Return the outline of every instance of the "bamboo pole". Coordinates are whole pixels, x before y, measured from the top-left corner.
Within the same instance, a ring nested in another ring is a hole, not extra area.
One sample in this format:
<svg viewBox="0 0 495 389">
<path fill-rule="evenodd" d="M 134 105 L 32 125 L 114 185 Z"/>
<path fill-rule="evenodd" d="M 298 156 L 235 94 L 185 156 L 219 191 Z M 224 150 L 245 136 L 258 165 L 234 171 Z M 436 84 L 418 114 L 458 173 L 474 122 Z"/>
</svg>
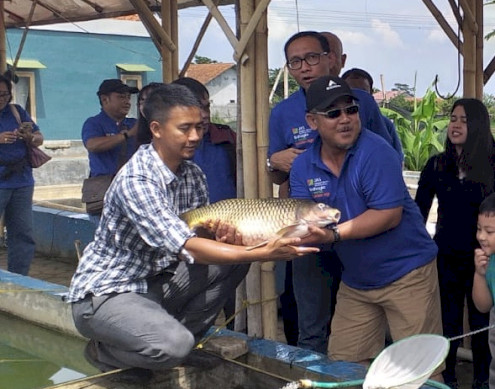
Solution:
<svg viewBox="0 0 495 389">
<path fill-rule="evenodd" d="M 150 35 L 157 36 L 160 38 L 160 45 L 167 47 L 171 51 L 177 51 L 176 40 L 174 44 L 174 42 L 170 36 L 164 30 L 160 25 L 144 1 L 145 0 L 129 0 L 132 5 L 138 13 L 143 23 L 146 27 L 150 33 Z M 166 7 L 168 2 L 164 1 L 162 4 L 162 15 L 164 7 Z"/>
<path fill-rule="evenodd" d="M 242 149 L 242 138 L 241 134 L 242 122 L 242 106 L 238 103 L 237 106 L 237 123 L 240 123 L 237 127 L 236 157 L 237 163 L 237 197 L 240 198 L 244 197 L 244 173 L 242 160 L 243 156 Z M 237 289 L 236 294 L 236 311 L 240 312 L 236 317 L 234 325 L 234 329 L 237 331 L 247 332 L 247 312 L 244 308 L 244 303 L 247 299 L 247 292 L 246 279 L 244 279 Z M 235 5 L 235 14 L 236 32 L 237 36 L 240 36 L 240 17 L 239 4 L 240 0 L 236 0 Z M 240 65 L 236 66 L 237 74 L 237 103 L 241 101 L 241 88 Z"/>
<path fill-rule="evenodd" d="M 213 0 L 201 0 L 206 5 L 209 10 L 211 14 L 216 20 L 232 47 L 235 49 L 239 41 L 230 28 L 227 22 L 223 16 L 218 9 Z M 239 2 L 241 12 L 244 6 L 244 2 Z"/>
<path fill-rule="evenodd" d="M 172 53 L 166 46 L 162 40 L 161 45 L 162 69 L 162 74 L 163 82 L 168 83 L 172 82 L 174 80 L 173 75 L 173 68 L 172 64 L 173 60 Z M 171 2 L 176 0 L 163 0 L 161 5 L 161 9 L 162 27 L 166 35 L 170 37 L 171 33 Z"/>
<path fill-rule="evenodd" d="M 476 97 L 476 35 L 470 27 L 472 23 L 468 23 L 466 16 L 463 21 L 462 29 L 463 33 L 464 48 L 463 52 L 464 56 L 463 77 L 463 97 Z M 464 4 L 463 8 L 465 16 L 467 12 L 473 15 L 473 9 L 466 10 L 465 7 L 472 7 L 468 4 Z"/>
<path fill-rule="evenodd" d="M 482 0 L 476 0 L 475 11 L 476 24 L 478 25 L 478 31 L 476 35 L 476 54 L 475 52 L 476 60 L 476 81 L 475 94 L 478 99 L 482 100 L 483 98 L 484 79 L 483 64 L 484 38 L 483 39 L 484 16 L 483 5 Z"/>
<path fill-rule="evenodd" d="M 5 16 L 4 7 L 4 1 L 0 1 L 0 71 L 2 75 L 6 73 L 7 69 L 7 64 L 6 59 L 7 61 L 6 50 L 6 29 L 4 20 Z M 3 228 L 1 232 L 0 230 L 0 235 L 4 234 L 3 233 Z"/>
<path fill-rule="evenodd" d="M 255 40 L 256 90 L 256 124 L 258 149 L 257 147 L 259 179 L 259 196 L 262 198 L 273 196 L 273 186 L 265 168 L 268 145 L 269 96 L 268 81 L 268 70 L 267 25 L 266 0 L 255 0 L 257 12 L 261 7 L 265 11 L 260 15 L 255 13 L 252 17 L 257 19 L 258 21 L 255 31 Z M 264 339 L 277 340 L 277 298 L 275 282 L 275 262 L 266 262 L 261 264 L 261 281 L 262 315 L 263 335 Z M 252 25 L 253 20 L 252 18 L 249 25 Z M 243 42 L 244 35 L 240 41 Z"/>
<path fill-rule="evenodd" d="M 178 10 L 177 1 L 174 0 L 170 2 L 170 10 L 169 14 L 170 22 L 170 35 L 173 42 L 178 48 Z M 179 74 L 179 63 L 178 50 L 171 50 L 171 66 L 170 73 L 172 80 L 177 79 Z"/>
<path fill-rule="evenodd" d="M 251 39 L 245 49 L 249 59 L 243 63 L 239 62 L 241 95 L 242 106 L 241 113 L 241 133 L 243 152 L 244 184 L 244 194 L 245 198 L 258 198 L 258 170 L 256 142 L 256 105 L 255 96 L 256 92 L 255 87 L 255 62 L 254 64 L 255 52 L 254 39 Z M 253 302 L 261 300 L 261 267 L 259 263 L 253 263 L 246 278 L 246 290 L 248 301 Z M 261 308 L 259 304 L 248 306 L 247 314 L 248 326 L 248 335 L 259 337 L 263 337 L 263 331 L 261 317 Z M 252 0 L 244 0 L 239 2 L 240 24 L 240 34 L 243 34 L 252 14 L 254 7 Z"/>
<path fill-rule="evenodd" d="M 252 38 L 252 34 L 256 31 L 260 23 L 261 18 L 266 18 L 266 11 L 269 4 L 271 0 L 256 0 L 256 8 L 254 12 L 251 16 L 248 24 L 243 32 L 241 38 L 235 47 L 234 58 L 236 62 L 240 61 L 247 43 Z"/>
</svg>

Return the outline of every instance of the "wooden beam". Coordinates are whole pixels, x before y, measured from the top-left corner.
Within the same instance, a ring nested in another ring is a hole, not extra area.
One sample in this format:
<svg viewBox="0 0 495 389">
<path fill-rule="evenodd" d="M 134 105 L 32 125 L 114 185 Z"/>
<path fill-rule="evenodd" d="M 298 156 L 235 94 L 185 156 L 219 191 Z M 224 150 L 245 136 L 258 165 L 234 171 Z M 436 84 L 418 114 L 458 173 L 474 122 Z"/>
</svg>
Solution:
<svg viewBox="0 0 495 389">
<path fill-rule="evenodd" d="M 207 29 L 210 23 L 213 15 L 209 12 L 204 21 L 201 27 L 197 37 L 194 43 L 189 55 L 184 64 L 180 72 L 179 77 L 184 77 L 189 67 L 192 62 Z M 214 5 L 216 6 L 220 0 L 215 0 Z"/>
<path fill-rule="evenodd" d="M 238 40 L 225 19 L 218 9 L 213 0 L 202 0 L 203 4 L 204 4 L 208 7 L 209 11 L 216 20 L 222 30 L 226 36 L 233 49 L 235 50 L 238 43 Z"/>
<path fill-rule="evenodd" d="M 243 53 L 248 42 L 251 38 L 261 18 L 265 16 L 265 13 L 270 2 L 270 0 L 261 0 L 257 5 L 255 10 L 245 30 L 244 30 L 238 43 L 235 47 L 234 58 L 235 62 L 239 62 Z"/>
<path fill-rule="evenodd" d="M 449 24 L 445 19 L 438 9 L 432 2 L 431 0 L 423 0 L 423 2 L 437 21 L 442 29 L 446 34 L 447 36 L 458 50 L 463 54 L 464 51 L 463 44 L 460 39 L 452 29 Z"/>
<path fill-rule="evenodd" d="M 151 11 L 143 0 L 128 0 L 133 6 L 136 10 L 143 21 L 146 20 L 146 23 L 153 33 L 156 33 L 157 36 L 159 36 L 161 44 L 164 44 L 172 53 L 178 49 L 170 37 L 163 29 L 158 22 Z"/>
<path fill-rule="evenodd" d="M 474 6 L 473 1 L 474 0 L 470 0 L 468 4 L 468 0 L 459 0 L 459 4 L 460 4 L 464 12 L 464 20 L 467 24 L 467 25 L 475 35 L 476 34 L 478 33 L 478 25 L 476 21 L 476 17 L 471 7 Z"/>
<path fill-rule="evenodd" d="M 483 80 L 484 78 L 484 84 L 486 84 L 489 80 L 495 71 L 495 55 L 491 60 L 487 66 L 484 71 L 484 75 Z"/>
<path fill-rule="evenodd" d="M 4 21 L 4 1 L 0 1 L 0 74 L 4 75 L 7 69 L 6 56 L 6 29 Z M 3 237 L 3 227 L 0 233 Z M 0 228 L 4 224 L 0 222 Z"/>
<path fill-rule="evenodd" d="M 462 17 L 459 11 L 459 8 L 455 0 L 448 0 L 455 18 L 456 18 L 458 25 L 461 26 L 462 24 Z"/>
<path fill-rule="evenodd" d="M 33 0 L 25 27 L 21 39 L 18 50 L 17 51 L 15 59 L 12 66 L 12 79 L 14 79 L 14 77 L 18 62 L 20 58 L 29 29 L 30 24 L 32 20 L 37 3 L 37 0 Z"/>
<path fill-rule="evenodd" d="M 479 28 L 476 37 L 476 51 L 475 55 L 476 59 L 476 86 L 475 88 L 476 96 L 479 100 L 483 100 L 483 88 L 484 84 L 483 69 L 483 61 L 484 41 L 483 32 L 484 20 L 484 16 L 483 0 L 476 0 L 476 4 L 474 7 L 476 22 Z"/>
</svg>

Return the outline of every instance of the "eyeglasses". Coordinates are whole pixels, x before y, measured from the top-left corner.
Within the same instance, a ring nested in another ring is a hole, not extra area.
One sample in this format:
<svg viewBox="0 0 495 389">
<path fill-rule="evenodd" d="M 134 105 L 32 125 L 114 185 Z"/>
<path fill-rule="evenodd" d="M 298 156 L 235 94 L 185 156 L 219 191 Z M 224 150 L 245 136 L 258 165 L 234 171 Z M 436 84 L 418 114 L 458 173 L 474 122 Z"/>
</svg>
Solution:
<svg viewBox="0 0 495 389">
<path fill-rule="evenodd" d="M 353 115 L 359 112 L 359 106 L 357 105 L 351 105 L 346 107 L 335 109 L 330 110 L 323 112 L 314 112 L 312 113 L 317 114 L 325 116 L 330 119 L 335 119 L 341 116 L 342 112 L 345 112 L 346 115 Z"/>
<path fill-rule="evenodd" d="M 0 92 L 0 98 L 9 97 L 10 95 L 10 93 L 8 92 Z"/>
<path fill-rule="evenodd" d="M 326 55 L 329 53 L 327 52 L 323 52 L 321 53 L 309 53 L 304 56 L 304 58 L 301 58 L 297 57 L 293 58 L 287 62 L 287 66 L 292 70 L 297 70 L 302 68 L 303 61 L 304 61 L 310 66 L 314 66 L 320 63 L 321 56 Z"/>
</svg>

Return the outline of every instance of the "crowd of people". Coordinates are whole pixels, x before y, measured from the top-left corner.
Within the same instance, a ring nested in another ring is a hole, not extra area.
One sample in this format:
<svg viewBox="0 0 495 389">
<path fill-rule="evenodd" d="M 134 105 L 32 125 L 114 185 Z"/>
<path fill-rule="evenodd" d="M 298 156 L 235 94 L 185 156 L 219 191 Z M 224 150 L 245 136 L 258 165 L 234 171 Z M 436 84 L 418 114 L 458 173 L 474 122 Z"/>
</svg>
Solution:
<svg viewBox="0 0 495 389">
<path fill-rule="evenodd" d="M 132 367 L 137 378 L 146 379 L 154 371 L 182 364 L 203 364 L 209 357 L 194 347 L 224 309 L 228 317 L 235 311 L 235 289 L 249 271 L 249 264 L 256 261 L 277 261 L 284 269 L 284 289 L 280 299 L 286 343 L 328 355 L 332 359 L 368 364 L 390 343 L 419 333 L 439 334 L 451 339 L 464 333 L 463 318 L 466 304 L 470 330 L 483 330 L 471 337 L 473 360 L 473 389 L 495 387 L 495 371 L 489 350 L 495 351 L 495 336 L 485 330 L 494 319 L 495 229 L 495 143 L 486 106 L 478 99 L 462 98 L 453 103 L 443 152 L 430 158 L 420 175 L 416 196 L 413 200 L 403 180 L 403 150 L 393 122 L 382 115 L 373 97 L 373 77 L 363 69 L 351 68 L 338 77 L 348 60 L 339 37 L 330 32 L 302 31 L 290 37 L 283 48 L 288 71 L 301 88 L 271 109 L 266 170 L 273 183 L 279 186 L 279 196 L 323 202 L 342 211 L 339 223 L 331 228 L 310 227 L 310 234 L 302 238 L 279 238 L 247 252 L 240 244 L 242 238 L 234 227 L 216 219 L 205 224 L 209 236 L 190 230 L 180 218 L 182 212 L 224 199 L 242 196 L 237 190 L 236 133 L 228 126 L 211 122 L 209 92 L 198 80 L 185 77 L 168 84 L 151 83 L 139 90 L 116 79 L 103 80 L 97 91 L 101 112 L 87 119 L 82 128 L 82 139 L 89 156 L 90 176 L 111 175 L 113 179 L 105 196 L 103 211 L 89 216 L 98 225 L 93 241 L 86 247 L 73 277 L 67 301 L 72 304 L 74 324 L 89 339 L 84 356 L 102 371 Z M 12 83 L 0 75 L 0 213 L 4 213 L 8 242 L 8 271 L 27 275 L 34 250 L 31 208 L 34 184 L 26 146 L 42 144 L 44 138 L 35 123 L 31 136 L 18 136 L 19 124 L 11 109 Z M 460 340 L 451 341 L 447 360 L 434 371 L 432 378 L 457 388 L 456 357 Z M 435 235 L 431 238 L 426 227 L 435 196 L 439 204 Z M 128 118 L 132 94 L 137 94 L 138 118 Z M 23 122 L 33 122 L 25 110 L 16 105 Z"/>
</svg>

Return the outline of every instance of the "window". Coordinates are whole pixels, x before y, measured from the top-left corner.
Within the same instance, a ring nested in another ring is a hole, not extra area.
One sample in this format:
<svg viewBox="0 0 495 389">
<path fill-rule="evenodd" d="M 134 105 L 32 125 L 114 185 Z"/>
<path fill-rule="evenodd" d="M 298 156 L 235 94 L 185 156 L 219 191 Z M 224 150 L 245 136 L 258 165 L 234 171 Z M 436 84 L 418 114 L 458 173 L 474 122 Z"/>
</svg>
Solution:
<svg viewBox="0 0 495 389">
<path fill-rule="evenodd" d="M 122 82 L 132 87 L 137 87 L 138 89 L 142 89 L 142 76 L 137 74 L 121 74 L 121 78 Z M 137 118 L 138 116 L 137 109 L 138 111 L 138 100 L 137 102 L 138 94 L 131 94 L 131 108 L 128 115 L 130 117 Z"/>
<path fill-rule="evenodd" d="M 30 71 L 16 71 L 16 75 L 18 78 L 18 82 L 13 84 L 13 94 L 12 101 L 17 104 L 21 106 L 28 112 L 32 119 L 36 122 L 36 102 L 35 98 L 36 94 L 35 85 L 35 73 Z"/>
</svg>

